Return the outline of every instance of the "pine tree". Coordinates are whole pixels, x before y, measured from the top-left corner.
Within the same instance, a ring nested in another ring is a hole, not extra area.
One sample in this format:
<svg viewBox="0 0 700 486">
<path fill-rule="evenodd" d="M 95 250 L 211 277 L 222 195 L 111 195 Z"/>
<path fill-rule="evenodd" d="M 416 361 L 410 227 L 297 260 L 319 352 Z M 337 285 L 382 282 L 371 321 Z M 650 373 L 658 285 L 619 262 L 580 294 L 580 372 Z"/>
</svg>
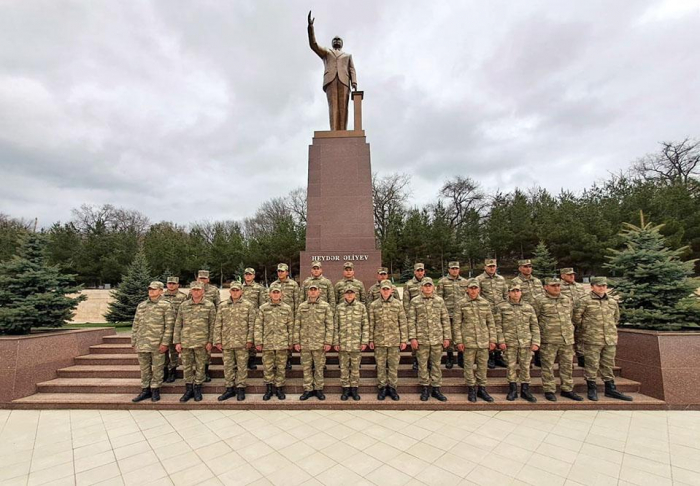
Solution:
<svg viewBox="0 0 700 486">
<path fill-rule="evenodd" d="M 129 322 L 133 320 L 137 305 L 148 298 L 148 286 L 151 281 L 150 270 L 145 255 L 143 251 L 139 251 L 135 256 L 128 268 L 126 275 L 122 276 L 122 281 L 115 291 L 112 292 L 113 301 L 109 305 L 109 310 L 106 316 L 107 321 L 115 323 L 118 322 Z"/>
<path fill-rule="evenodd" d="M 10 260 L 0 265 L 0 334 L 28 334 L 32 328 L 60 327 L 73 316 L 73 311 L 81 301 L 87 298 L 83 295 L 69 297 L 68 295 L 80 293 L 81 287 L 75 284 L 74 275 L 62 274 L 59 267 L 48 265 L 45 254 L 46 244 L 44 236 L 36 233 L 27 233 L 18 254 Z"/>
<path fill-rule="evenodd" d="M 615 290 L 621 297 L 621 322 L 625 324 L 648 329 L 671 330 L 700 324 L 700 305 L 694 293 L 696 286 L 689 277 L 692 273 L 695 260 L 681 261 L 680 256 L 687 251 L 687 246 L 674 250 L 668 247 L 660 230 L 664 225 L 655 226 L 644 221 L 644 215 L 640 211 L 640 227 L 625 222 L 621 235 L 625 247 L 620 250 L 610 250 L 613 254 L 607 257 L 609 261 L 606 265 L 618 277 L 615 281 Z"/>
<path fill-rule="evenodd" d="M 533 272 L 537 278 L 546 278 L 555 276 L 557 266 L 557 262 L 550 253 L 548 248 L 544 242 L 540 241 L 533 254 L 532 265 L 533 263 Z"/>
<path fill-rule="evenodd" d="M 414 270 L 413 265 L 407 255 L 402 265 L 402 269 L 400 278 L 402 282 L 406 282 L 412 279 L 414 275 Z"/>
</svg>

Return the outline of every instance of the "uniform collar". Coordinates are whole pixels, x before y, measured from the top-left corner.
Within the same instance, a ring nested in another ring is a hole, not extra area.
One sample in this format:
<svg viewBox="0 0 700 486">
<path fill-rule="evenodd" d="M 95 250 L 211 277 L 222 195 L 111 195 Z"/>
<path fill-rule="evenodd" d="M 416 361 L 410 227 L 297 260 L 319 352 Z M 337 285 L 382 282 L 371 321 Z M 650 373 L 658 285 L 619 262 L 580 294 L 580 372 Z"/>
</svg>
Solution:
<svg viewBox="0 0 700 486">
<path fill-rule="evenodd" d="M 523 280 L 532 280 L 533 278 L 533 276 L 532 275 L 526 276 L 523 274 L 519 272 L 518 277 L 522 279 Z"/>
<path fill-rule="evenodd" d="M 602 296 L 597 295 L 595 292 L 591 291 L 590 293 L 592 298 L 598 300 L 606 300 L 609 298 L 609 294 L 607 292 Z"/>
</svg>

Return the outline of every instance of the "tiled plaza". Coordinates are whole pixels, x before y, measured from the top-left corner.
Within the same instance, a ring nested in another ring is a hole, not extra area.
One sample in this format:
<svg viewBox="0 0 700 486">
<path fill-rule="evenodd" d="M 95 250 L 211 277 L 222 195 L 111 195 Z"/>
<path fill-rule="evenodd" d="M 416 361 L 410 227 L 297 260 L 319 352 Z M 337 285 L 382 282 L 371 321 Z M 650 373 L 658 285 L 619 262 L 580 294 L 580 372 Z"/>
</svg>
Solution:
<svg viewBox="0 0 700 486">
<path fill-rule="evenodd" d="M 658 411 L 527 411 L 517 412 L 341 411 L 182 411 L 0 410 L 0 483 L 4 485 L 190 485 L 296 485 L 300 484 L 453 485 L 517 484 L 542 485 L 700 485 L 700 412 Z"/>
</svg>

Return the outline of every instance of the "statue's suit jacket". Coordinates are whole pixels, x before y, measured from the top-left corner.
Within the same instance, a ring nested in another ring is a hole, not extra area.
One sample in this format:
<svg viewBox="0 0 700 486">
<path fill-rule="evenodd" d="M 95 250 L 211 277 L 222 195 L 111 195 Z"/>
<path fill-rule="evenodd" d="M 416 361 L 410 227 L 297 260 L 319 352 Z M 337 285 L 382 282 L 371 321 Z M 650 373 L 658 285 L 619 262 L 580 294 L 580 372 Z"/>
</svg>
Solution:
<svg viewBox="0 0 700 486">
<path fill-rule="evenodd" d="M 312 50 L 323 60 L 325 68 L 323 82 L 324 92 L 328 84 L 332 82 L 337 75 L 341 83 L 350 88 L 352 83 L 357 83 L 356 75 L 352 57 L 350 54 L 338 50 L 321 47 L 317 44 L 314 33 L 313 26 L 308 27 L 309 44 Z"/>
</svg>

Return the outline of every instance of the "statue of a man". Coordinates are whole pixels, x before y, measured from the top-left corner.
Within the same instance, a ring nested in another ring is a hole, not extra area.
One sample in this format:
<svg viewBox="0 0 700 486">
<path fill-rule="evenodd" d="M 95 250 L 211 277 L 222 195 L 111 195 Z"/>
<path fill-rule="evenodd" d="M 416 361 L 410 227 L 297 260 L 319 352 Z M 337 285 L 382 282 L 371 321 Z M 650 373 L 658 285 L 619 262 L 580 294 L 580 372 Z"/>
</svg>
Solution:
<svg viewBox="0 0 700 486">
<path fill-rule="evenodd" d="M 330 127 L 332 131 L 347 129 L 348 115 L 348 105 L 350 89 L 357 90 L 357 83 L 355 69 L 351 55 L 342 51 L 343 42 L 341 38 L 337 36 L 332 39 L 332 49 L 321 47 L 316 43 L 313 24 L 315 19 L 311 17 L 311 11 L 308 15 L 308 34 L 310 48 L 323 60 L 325 68 L 323 82 L 323 89 L 326 93 L 329 106 Z"/>
</svg>

